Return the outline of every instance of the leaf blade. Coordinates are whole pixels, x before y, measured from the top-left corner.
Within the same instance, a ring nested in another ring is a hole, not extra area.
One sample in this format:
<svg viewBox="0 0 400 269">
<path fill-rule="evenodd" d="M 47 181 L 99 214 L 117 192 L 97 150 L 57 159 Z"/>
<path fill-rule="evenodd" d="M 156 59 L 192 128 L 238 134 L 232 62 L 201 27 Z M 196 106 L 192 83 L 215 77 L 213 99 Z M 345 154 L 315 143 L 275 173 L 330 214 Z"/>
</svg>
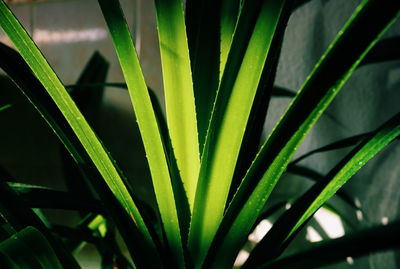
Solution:
<svg viewBox="0 0 400 269">
<path fill-rule="evenodd" d="M 157 201 L 161 216 L 162 221 L 169 247 L 173 255 L 173 259 L 182 267 L 184 262 L 183 257 L 182 242 L 180 233 L 178 215 L 167 162 L 157 120 L 153 109 L 148 91 L 139 62 L 131 35 L 118 0 L 98 0 L 109 29 L 126 82 L 139 127 L 147 157 Z"/>
<path fill-rule="evenodd" d="M 323 204 L 327 201 L 361 168 L 400 134 L 400 113 L 398 113 L 375 132 L 363 141 L 334 167 L 323 180 L 319 181 L 314 185 L 292 205 L 290 209 L 277 220 L 276 227 L 271 229 L 267 235 L 254 250 L 245 265 L 251 267 L 259 264 L 260 261 L 265 258 L 271 258 L 278 254 L 293 236 L 312 216 Z M 269 255 L 264 255 L 266 251 Z"/>
<path fill-rule="evenodd" d="M 18 49 L 21 55 L 51 97 L 76 135 L 82 145 L 114 195 L 130 218 L 134 220 L 143 238 L 149 246 L 154 246 L 152 238 L 137 208 L 113 162 L 94 132 L 90 127 L 77 107 L 65 89 L 63 85 L 43 55 L 3 0 L 0 3 L 0 25 Z"/>
<path fill-rule="evenodd" d="M 333 44 L 319 61 L 290 106 L 263 146 L 244 179 L 226 213 L 213 245 L 210 258 L 217 262 L 215 257 L 223 255 L 221 251 L 227 247 L 234 248 L 239 251 L 242 244 L 280 176 L 281 176 L 301 141 L 335 96 L 357 66 L 371 48 L 388 28 L 392 25 L 399 15 L 400 4 L 389 0 L 383 5 L 374 0 L 362 2 L 340 32 Z M 363 27 L 369 27 L 370 31 L 366 33 Z M 332 72 L 334 66 L 336 72 Z"/>
<path fill-rule="evenodd" d="M 232 45 L 232 48 L 224 74 L 221 82 L 207 136 L 205 148 L 202 155 L 200 175 L 197 190 L 191 226 L 189 236 L 189 250 L 196 254 L 197 262 L 201 264 L 221 220 L 226 204 L 230 187 L 245 129 L 265 64 L 269 60 L 272 53 L 270 49 L 277 26 L 281 19 L 281 13 L 286 1 L 248 1 L 244 5 Z"/>
<path fill-rule="evenodd" d="M 200 156 L 195 103 L 189 54 L 182 4 L 182 0 L 155 0 L 156 8 L 158 32 L 160 47 L 165 96 L 167 123 L 172 145 L 177 163 L 187 194 L 190 206 L 193 207 L 198 175 L 200 166 Z"/>
</svg>

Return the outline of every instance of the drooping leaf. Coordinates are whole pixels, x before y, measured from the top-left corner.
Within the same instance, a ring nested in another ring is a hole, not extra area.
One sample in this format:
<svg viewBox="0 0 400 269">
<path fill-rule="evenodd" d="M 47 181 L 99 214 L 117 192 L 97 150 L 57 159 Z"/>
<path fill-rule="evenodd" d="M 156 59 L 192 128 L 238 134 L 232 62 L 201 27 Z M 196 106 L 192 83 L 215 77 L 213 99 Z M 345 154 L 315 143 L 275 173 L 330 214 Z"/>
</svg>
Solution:
<svg viewBox="0 0 400 269">
<path fill-rule="evenodd" d="M 344 148 L 357 145 L 360 141 L 372 133 L 364 133 L 343 139 L 334 142 L 306 153 L 297 158 L 290 163 L 289 167 L 294 165 L 306 158 L 314 154 Z"/>
<path fill-rule="evenodd" d="M 7 105 L 0 106 L 0 112 L 10 108 L 11 107 L 13 106 L 10 104 L 5 104 Z"/>
<path fill-rule="evenodd" d="M 9 185 L 19 196 L 22 201 L 27 205 L 32 208 L 51 208 L 55 209 L 76 210 L 83 210 L 95 213 L 101 213 L 105 210 L 102 202 L 98 200 L 85 197 L 78 196 L 74 193 L 70 193 L 63 191 L 54 190 L 49 188 L 37 186 L 23 184 L 17 183 L 9 183 Z"/>
<path fill-rule="evenodd" d="M 246 239 L 248 233 L 253 225 L 270 194 L 302 140 L 319 117 L 340 90 L 358 64 L 386 30 L 399 16 L 400 2 L 390 0 L 382 1 L 371 0 L 362 2 L 351 17 L 328 50 L 319 61 L 288 109 L 263 146 L 246 175 L 242 183 L 227 210 L 207 259 L 216 267 L 224 266 L 233 263 L 235 255 L 229 257 L 224 252 L 225 248 L 233 249 L 238 252 Z"/>
<path fill-rule="evenodd" d="M 293 174 L 301 176 L 309 179 L 315 182 L 319 182 L 318 181 L 323 179 L 324 175 L 310 168 L 304 166 L 296 165 L 289 165 L 287 169 L 287 172 Z M 340 197 L 340 198 L 354 209 L 356 210 L 360 210 L 355 201 L 355 199 L 344 190 L 343 189 L 339 189 L 337 193 L 338 197 Z"/>
<path fill-rule="evenodd" d="M 374 252 L 387 250 L 400 247 L 400 239 L 397 235 L 400 231 L 399 221 L 394 222 L 384 226 L 377 226 L 349 234 L 337 239 L 323 241 L 308 249 L 288 255 L 270 263 L 264 264 L 257 268 L 273 269 L 306 268 L 317 268 L 343 261 L 348 257 L 352 257 L 354 258 L 374 253 Z"/>
<path fill-rule="evenodd" d="M 176 204 L 167 161 L 156 117 L 154 112 L 140 65 L 131 35 L 118 0 L 98 0 L 110 32 L 125 79 L 133 106 L 146 153 L 148 161 L 154 189 L 167 241 L 167 244 L 171 251 L 170 255 L 163 254 L 167 258 L 171 258 L 178 267 L 183 267 L 183 255 L 181 235 Z"/>
<path fill-rule="evenodd" d="M 135 246 L 130 242 L 126 242 L 130 246 L 131 254 L 137 256 L 137 263 L 145 262 L 146 257 L 152 256 L 152 263 L 154 263 L 157 256 L 152 238 L 133 200 L 123 182 L 123 177 L 116 168 L 115 164 L 78 109 L 54 72 L 37 47 L 7 6 L 3 0 L 0 3 L 0 25 L 15 45 L 21 54 L 23 60 L 11 50 L 3 45 L 1 46 L 2 52 L 1 61 L 8 73 L 53 129 L 73 156 L 76 162 L 81 163 L 81 168 L 86 170 L 86 175 L 93 180 L 93 186 L 96 186 L 98 192 L 113 209 L 111 213 L 119 216 L 114 221 L 119 222 L 121 230 L 132 238 L 140 238 L 147 247 L 141 247 L 145 252 L 139 256 L 140 250 L 133 252 Z M 29 71 L 30 67 L 37 78 L 37 80 Z M 15 67 L 17 61 L 19 66 Z"/>
<path fill-rule="evenodd" d="M 275 53 L 271 48 L 276 30 L 282 21 L 281 15 L 286 2 L 273 0 L 263 1 L 249 1 L 244 3 L 232 43 L 231 50 L 218 92 L 201 160 L 201 167 L 189 237 L 189 250 L 196 255 L 196 264 L 201 264 L 222 218 L 226 204 L 230 186 L 248 118 L 255 98 L 264 67 L 274 60 Z"/>
<path fill-rule="evenodd" d="M 8 239 L 0 243 L 0 254 L 5 260 L 0 259 L 1 268 L 16 269 L 30 268 L 41 269 L 49 269 L 47 268 L 61 269 L 65 268 L 60 263 L 50 244 L 42 234 L 36 229 L 32 227 L 27 227 L 12 236 Z"/>
<path fill-rule="evenodd" d="M 5 220 L 7 225 L 11 228 L 7 229 L 13 234 L 22 230 L 29 226 L 31 226 L 38 230 L 46 239 L 50 244 L 51 248 L 57 257 L 57 260 L 62 264 L 63 268 L 68 268 L 75 269 L 80 268 L 76 261 L 69 252 L 68 253 L 61 242 L 49 232 L 47 228 L 31 208 L 27 207 L 15 192 L 10 188 L 6 182 L 0 180 L 0 220 Z M 26 269 L 31 267 L 22 267 Z"/>
<path fill-rule="evenodd" d="M 181 0 L 155 0 L 156 7 L 157 21 L 163 76 L 166 110 L 166 117 L 172 146 L 181 178 L 184 184 L 191 209 L 193 208 L 195 194 L 200 164 L 200 155 L 195 102 L 190 61 L 183 10 L 183 4 Z"/>
<path fill-rule="evenodd" d="M 292 207 L 287 211 L 276 221 L 275 225 L 257 246 L 253 251 L 246 263 L 247 268 L 252 268 L 256 265 L 259 265 L 261 261 L 265 261 L 278 255 L 293 237 L 293 236 L 304 223 L 311 218 L 314 213 L 329 199 L 360 169 L 371 159 L 400 134 L 400 113 L 398 113 L 375 132 L 365 139 L 332 169 L 323 180 L 320 180 L 314 185 L 292 205 Z"/>
<path fill-rule="evenodd" d="M 296 94 L 296 92 L 294 92 L 288 89 L 282 87 L 276 86 L 275 85 L 272 92 L 272 96 L 277 97 L 294 97 Z"/>
</svg>

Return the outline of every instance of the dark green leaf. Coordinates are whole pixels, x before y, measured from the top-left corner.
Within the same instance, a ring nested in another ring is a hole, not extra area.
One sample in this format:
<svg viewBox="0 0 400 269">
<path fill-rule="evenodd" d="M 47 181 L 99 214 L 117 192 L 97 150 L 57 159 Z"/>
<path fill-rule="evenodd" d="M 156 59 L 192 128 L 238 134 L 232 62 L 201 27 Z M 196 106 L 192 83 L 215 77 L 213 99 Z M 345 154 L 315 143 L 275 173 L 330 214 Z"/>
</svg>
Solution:
<svg viewBox="0 0 400 269">
<path fill-rule="evenodd" d="M 315 182 L 319 182 L 318 181 L 323 179 L 324 175 L 314 170 L 304 166 L 296 165 L 289 165 L 287 169 L 287 172 L 298 175 L 310 179 Z M 341 189 L 339 189 L 337 193 L 338 197 L 339 197 L 354 209 L 356 210 L 360 210 L 355 201 L 345 190 Z"/>
<path fill-rule="evenodd" d="M 236 254 L 240 249 L 245 241 L 250 230 L 280 177 L 285 170 L 291 158 L 308 132 L 342 87 L 359 63 L 388 28 L 395 22 L 399 15 L 400 2 L 392 0 L 368 0 L 361 3 L 327 51 L 319 61 L 288 109 L 263 146 L 247 173 L 226 212 L 209 254 L 209 259 L 213 261 L 216 267 L 226 258 L 225 249 L 229 248 L 234 255 L 228 259 L 232 264 Z"/>
<path fill-rule="evenodd" d="M 320 180 L 295 202 L 290 209 L 283 214 L 276 222 L 269 232 L 255 248 L 246 263 L 247 268 L 252 268 L 261 262 L 273 258 L 281 253 L 296 233 L 312 216 L 315 212 L 339 190 L 348 180 L 372 158 L 400 134 L 400 113 L 398 113 L 367 138 L 365 139 L 333 168 L 322 180 Z"/>
<path fill-rule="evenodd" d="M 28 99 L 51 127 L 75 160 L 79 165 L 79 167 L 86 177 L 91 183 L 104 202 L 107 208 L 117 223 L 121 233 L 125 234 L 124 238 L 137 238 L 137 240 L 143 240 L 131 217 L 125 213 L 104 181 L 69 125 L 47 93 L 41 84 L 32 73 L 29 67 L 18 53 L 5 45 L 0 43 L 0 66 L 10 77 L 16 84 L 21 91 Z M 136 249 L 131 239 L 125 242 L 131 250 Z M 151 253 L 151 246 L 148 251 L 138 257 L 139 261 L 146 257 L 145 253 Z M 137 253 L 141 253 L 138 248 Z M 152 257 L 152 262 L 154 261 L 154 257 Z"/>
<path fill-rule="evenodd" d="M 399 60 L 400 58 L 400 37 L 394 37 L 385 39 L 379 41 L 375 47 L 371 50 L 365 58 L 360 64 L 360 65 L 364 65 L 374 63 L 382 62 L 386 61 Z"/>
<path fill-rule="evenodd" d="M 54 190 L 48 188 L 37 186 L 28 185 L 17 183 L 9 183 L 9 185 L 19 196 L 26 205 L 32 208 L 51 208 L 55 209 L 76 210 L 82 210 L 95 213 L 104 213 L 104 207 L 102 202 L 98 200 L 92 199 L 85 197 L 80 197 L 74 193 Z"/>
<path fill-rule="evenodd" d="M 400 233 L 400 221 L 396 221 L 385 226 L 378 226 L 357 232 L 353 232 L 350 234 L 340 238 L 321 242 L 310 248 L 301 252 L 288 255 L 271 263 L 263 265 L 256 268 L 283 269 L 317 268 L 343 261 L 348 257 L 352 257 L 354 258 L 374 253 L 374 252 L 387 250 L 400 247 L 400 237 L 396 236 Z"/>
<path fill-rule="evenodd" d="M 308 152 L 297 158 L 290 163 L 289 167 L 293 166 L 304 159 L 314 154 L 328 151 L 340 149 L 348 147 L 357 145 L 359 143 L 371 133 L 362 133 L 364 134 L 357 135 L 343 139 L 334 142 L 320 148 L 318 148 L 309 152 Z"/>
<path fill-rule="evenodd" d="M 20 231 L 29 226 L 32 226 L 39 230 L 50 244 L 63 268 L 79 268 L 79 266 L 70 253 L 68 253 L 62 243 L 49 232 L 47 228 L 34 212 L 31 208 L 27 207 L 19 197 L 5 182 L 0 180 L 0 214 L 15 231 Z M 30 268 L 29 266 L 24 268 Z"/>
<path fill-rule="evenodd" d="M 274 86 L 272 92 L 272 96 L 277 97 L 294 97 L 296 94 L 296 92 L 290 90 L 282 87 L 276 86 Z"/>
<path fill-rule="evenodd" d="M 203 149 L 205 138 L 212 109 L 219 83 L 220 51 L 220 21 L 222 0 L 188 0 L 186 3 L 186 22 L 187 34 L 190 56 L 192 72 L 194 93 L 195 97 L 197 122 L 198 126 L 200 153 Z M 230 1 L 231 6 L 235 6 L 236 1 Z"/>
<path fill-rule="evenodd" d="M 95 123 L 94 118 L 98 111 L 101 101 L 104 89 L 104 86 L 99 85 L 106 82 L 106 77 L 109 65 L 103 57 L 96 51 L 92 56 L 82 72 L 77 82 L 77 85 L 86 84 L 99 84 L 98 86 L 92 87 L 75 87 L 70 91 L 71 96 L 84 115 L 90 122 Z M 72 192 L 76 193 L 77 196 L 85 197 L 86 196 L 92 196 L 92 189 L 78 165 L 73 159 L 66 148 L 63 145 L 60 150 L 60 154 L 61 156 L 65 182 L 68 189 Z M 80 211 L 80 215 L 85 215 L 86 212 Z"/>
<path fill-rule="evenodd" d="M 42 234 L 36 229 L 32 227 L 27 227 L 15 234 L 10 238 L 0 243 L 0 255 L 6 258 L 8 265 L 12 264 L 11 267 L 4 267 L 0 260 L 0 264 L 2 268 L 15 269 L 19 268 L 22 269 L 26 268 L 39 269 L 49 269 L 47 268 L 61 269 L 66 268 L 61 265 L 50 244 Z"/>
<path fill-rule="evenodd" d="M 201 265 L 223 216 L 240 148 L 248 120 L 257 92 L 260 88 L 258 86 L 264 70 L 264 66 L 269 64 L 275 60 L 275 48 L 271 46 L 274 41 L 275 35 L 284 20 L 283 14 L 286 7 L 286 1 L 269 0 L 265 1 L 249 0 L 244 3 L 232 43 L 231 49 L 217 95 L 210 123 L 202 156 L 200 173 L 190 231 L 189 236 L 189 248 L 192 253 L 196 253 L 196 263 Z"/>
<path fill-rule="evenodd" d="M 177 210 L 171 178 L 166 155 L 157 120 L 151 101 L 131 35 L 121 7 L 118 0 L 98 0 L 109 30 L 123 73 L 126 82 L 145 150 L 148 162 L 157 203 L 161 218 L 167 244 L 171 252 L 166 255 L 171 259 L 180 267 L 184 263 L 182 241 Z M 192 123 L 192 125 L 197 127 L 196 123 Z M 142 229 L 148 229 L 144 225 Z"/>
<path fill-rule="evenodd" d="M 5 104 L 7 105 L 0 106 L 0 112 L 10 108 L 11 107 L 13 106 L 10 104 Z"/>
</svg>

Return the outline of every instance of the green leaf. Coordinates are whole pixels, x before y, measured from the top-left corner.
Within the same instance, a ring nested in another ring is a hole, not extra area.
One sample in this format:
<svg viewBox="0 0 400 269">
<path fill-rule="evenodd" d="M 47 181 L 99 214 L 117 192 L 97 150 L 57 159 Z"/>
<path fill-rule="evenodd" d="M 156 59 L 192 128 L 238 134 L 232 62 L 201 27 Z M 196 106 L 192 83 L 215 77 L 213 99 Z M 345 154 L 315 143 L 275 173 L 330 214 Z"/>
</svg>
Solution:
<svg viewBox="0 0 400 269">
<path fill-rule="evenodd" d="M 32 208 L 49 208 L 71 210 L 80 210 L 89 211 L 95 213 L 100 213 L 104 212 L 104 208 L 102 202 L 98 200 L 76 195 L 76 193 L 55 190 L 44 187 L 38 186 L 29 185 L 18 183 L 8 183 L 11 188 L 18 194 L 22 201 Z"/>
<path fill-rule="evenodd" d="M 52 235 L 47 228 L 31 208 L 27 207 L 15 192 L 10 188 L 6 182 L 0 180 L 0 220 L 4 219 L 10 228 L 8 230 L 14 232 L 12 233 L 18 232 L 29 226 L 32 226 L 39 230 L 50 244 L 63 268 L 69 268 L 73 269 L 80 268 L 76 261 L 69 252 L 66 251 L 65 246 Z M 26 269 L 31 267 L 22 267 Z"/>
<path fill-rule="evenodd" d="M 275 85 L 272 92 L 272 96 L 277 97 L 294 97 L 296 94 L 296 92 L 294 92 L 288 89 L 282 87 L 276 86 Z"/>
<path fill-rule="evenodd" d="M 316 182 L 323 179 L 324 175 L 314 170 L 304 166 L 296 165 L 289 165 L 286 172 L 304 177 Z M 337 192 L 338 197 L 340 197 L 340 198 L 354 209 L 356 210 L 360 210 L 355 201 L 345 190 L 341 189 Z"/>
<path fill-rule="evenodd" d="M 177 207 L 178 216 L 179 220 L 182 239 L 183 242 L 187 242 L 188 233 L 190 222 L 191 215 L 190 208 L 182 180 L 181 180 L 170 138 L 166 121 L 165 120 L 161 106 L 157 97 L 155 93 L 149 88 L 149 93 L 157 120 L 161 134 L 162 139 L 165 149 L 168 158 L 167 158 L 171 176 L 171 181 Z"/>
<path fill-rule="evenodd" d="M 72 90 L 75 88 L 87 88 L 104 87 L 114 87 L 124 89 L 128 90 L 127 89 L 127 84 L 122 82 L 102 82 L 100 83 L 83 83 L 75 84 L 65 85 L 65 88 Z"/>
<path fill-rule="evenodd" d="M 84 197 L 87 196 L 92 196 L 92 190 L 89 183 L 84 174 L 66 148 L 62 145 L 60 152 L 65 183 L 69 191 L 73 192 L 78 196 Z M 95 123 L 94 119 L 99 109 L 104 90 L 104 86 L 98 85 L 100 86 L 88 88 L 87 87 L 77 88 L 73 88 L 70 93 L 72 98 L 89 122 Z M 91 57 L 78 79 L 77 84 L 83 84 L 88 83 L 99 84 L 105 82 L 109 65 L 105 59 L 96 51 Z M 80 211 L 81 216 L 85 215 L 86 212 Z"/>
<path fill-rule="evenodd" d="M 298 93 L 288 109 L 263 146 L 246 175 L 234 198 L 228 208 L 208 257 L 215 267 L 223 266 L 227 263 L 233 263 L 234 256 L 229 257 L 225 253 L 225 249 L 229 248 L 235 254 L 239 251 L 256 219 L 281 175 L 285 170 L 292 156 L 305 136 L 342 87 L 357 66 L 366 54 L 388 28 L 397 18 L 399 14 L 400 2 L 389 0 L 384 1 L 368 0 L 362 2 L 351 17 L 328 50 L 322 57 Z"/>
<path fill-rule="evenodd" d="M 16 52 L 10 48 L 0 43 L 0 66 L 12 79 L 21 91 L 28 99 L 50 126 L 69 151 L 71 155 L 78 164 L 81 171 L 94 188 L 101 198 L 117 225 L 124 238 L 130 252 L 137 264 L 141 264 L 151 257 L 151 263 L 154 264 L 157 256 L 152 242 L 148 245 L 138 229 L 133 219 L 126 211 L 116 199 L 106 183 L 102 178 L 100 173 L 91 161 L 85 150 L 77 138 L 67 122 L 44 88 L 32 73 L 22 57 Z M 138 248 L 134 241 L 140 241 L 144 243 Z"/>
<path fill-rule="evenodd" d="M 46 269 L 50 268 L 59 269 L 65 268 L 60 263 L 51 246 L 44 236 L 36 229 L 32 227 L 27 227 L 12 236 L 8 239 L 0 243 L 0 255 L 3 255 L 10 267 L 7 266 L 7 268 L 14 269 L 32 268 L 39 269 Z M 2 260 L 1 262 L 3 269 L 5 265 Z"/>
<path fill-rule="evenodd" d="M 231 185 L 228 199 L 229 203 L 237 190 L 242 180 L 259 150 L 261 145 L 261 139 L 263 134 L 264 126 L 271 99 L 276 93 L 277 88 L 273 86 L 276 74 L 282 46 L 285 31 L 287 22 L 289 20 L 291 4 L 290 2 L 284 9 L 281 15 L 280 25 L 275 32 L 273 42 L 270 47 L 270 61 L 264 67 L 255 98 L 255 101 L 251 110 L 239 154 L 233 179 Z"/>
<path fill-rule="evenodd" d="M 219 83 L 220 69 L 220 28 L 221 6 L 222 0 L 187 0 L 186 5 L 185 12 L 188 43 L 191 63 L 194 93 L 195 98 L 200 152 L 201 153 L 203 149 L 207 130 L 212 109 Z M 234 1 L 230 0 L 230 6 L 234 6 L 238 0 Z"/>
<path fill-rule="evenodd" d="M 189 54 L 183 10 L 182 4 L 182 0 L 155 0 L 156 8 L 158 32 L 162 66 L 166 109 L 166 113 L 168 128 L 174 153 L 183 183 L 186 190 L 191 209 L 193 209 L 194 200 L 200 164 L 200 159 L 198 135 L 195 103 Z"/>
<path fill-rule="evenodd" d="M 201 264 L 213 237 L 221 221 L 226 204 L 230 186 L 248 118 L 256 95 L 260 79 L 265 65 L 272 60 L 270 48 L 276 30 L 281 20 L 281 14 L 285 1 L 268 0 L 270 1 L 248 1 L 244 4 L 232 44 L 232 48 L 219 89 L 201 161 L 201 168 L 197 190 L 195 204 L 189 236 L 189 250 L 196 255 L 196 264 Z"/>
<path fill-rule="evenodd" d="M 278 269 L 301 268 L 318 268 L 343 261 L 348 257 L 352 257 L 354 258 L 371 254 L 375 252 L 388 250 L 394 248 L 398 248 L 400 245 L 400 238 L 397 236 L 393 236 L 400 233 L 400 224 L 398 220 L 385 226 L 378 226 L 355 232 L 353 232 L 340 238 L 321 242 L 316 244 L 308 249 L 297 253 L 289 254 L 273 262 L 264 264 L 258 268 Z"/>
<path fill-rule="evenodd" d="M 10 104 L 5 104 L 7 105 L 0 106 L 0 112 L 10 108 L 11 107 L 13 106 Z"/>
<path fill-rule="evenodd" d="M 361 134 L 342 139 L 329 144 L 311 151 L 304 154 L 292 161 L 288 167 L 293 166 L 304 159 L 314 154 L 319 153 L 340 149 L 356 145 L 366 137 L 372 133 L 364 133 L 362 134 Z"/>
<path fill-rule="evenodd" d="M 377 63 L 386 61 L 399 60 L 400 58 L 400 50 L 398 49 L 400 46 L 400 37 L 393 37 L 391 38 L 384 39 L 380 41 L 379 41 L 375 47 L 371 50 L 365 58 L 360 64 L 360 65 L 364 65 L 373 63 Z"/>
<path fill-rule="evenodd" d="M 10 49 L 1 45 L 2 51 L 8 58 L 6 64 L 17 84 L 51 126 L 78 163 L 82 164 L 82 166 L 94 164 L 95 168 L 86 170 L 88 177 L 92 178 L 93 184 L 104 199 L 113 209 L 113 214 L 120 215 L 114 220 L 125 227 L 124 232 L 135 238 L 141 238 L 146 246 L 146 253 L 153 253 L 153 255 L 139 255 L 141 250 L 130 253 L 136 255 L 138 263 L 146 261 L 146 257 L 152 256 L 152 263 L 154 263 L 156 255 L 152 238 L 133 200 L 124 184 L 120 174 L 111 158 L 70 97 L 59 79 L 35 44 L 3 1 L 0 1 L 0 25 L 18 49 L 25 62 L 18 59 Z M 28 72 L 24 68 L 26 64 L 30 67 L 40 83 Z M 21 66 L 15 69 L 15 64 L 9 59 L 16 58 Z M 132 243 L 127 242 L 131 249 L 135 248 Z M 48 95 L 44 92 L 43 88 L 47 91 Z M 103 186 L 105 181 L 108 186 Z M 128 231 L 127 226 L 131 226 Z"/>
<path fill-rule="evenodd" d="M 286 212 L 276 221 L 275 225 L 257 246 L 253 251 L 246 263 L 247 268 L 252 268 L 262 260 L 273 257 L 278 254 L 303 224 L 327 201 L 361 168 L 371 159 L 400 134 L 400 113 L 398 113 L 375 132 L 365 139 L 330 171 L 324 179 L 319 181 L 295 202 L 290 209 Z"/>
<path fill-rule="evenodd" d="M 176 262 L 178 267 L 183 267 L 183 257 L 182 242 L 180 233 L 178 215 L 167 161 L 156 117 L 151 102 L 135 49 L 132 38 L 118 0 L 98 0 L 109 29 L 128 88 L 146 153 L 149 165 L 156 197 L 167 241 L 172 254 L 172 259 Z"/>
<path fill-rule="evenodd" d="M 220 15 L 220 58 L 219 77 L 221 80 L 225 67 L 226 63 L 228 59 L 228 55 L 231 48 L 233 38 L 234 34 L 237 24 L 241 8 L 241 0 L 222 0 Z"/>
</svg>

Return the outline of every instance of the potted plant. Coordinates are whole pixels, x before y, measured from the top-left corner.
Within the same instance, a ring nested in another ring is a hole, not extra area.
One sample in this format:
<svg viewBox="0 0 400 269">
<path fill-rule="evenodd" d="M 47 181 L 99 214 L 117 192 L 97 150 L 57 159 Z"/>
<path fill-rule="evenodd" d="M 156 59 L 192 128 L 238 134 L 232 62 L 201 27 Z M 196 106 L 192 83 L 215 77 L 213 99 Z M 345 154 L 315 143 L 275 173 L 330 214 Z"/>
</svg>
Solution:
<svg viewBox="0 0 400 269">
<path fill-rule="evenodd" d="M 363 0 L 308 77 L 268 138 L 259 146 L 263 123 L 272 94 L 292 95 L 290 91 L 274 87 L 274 80 L 285 27 L 292 11 L 304 1 L 277 0 L 217 1 L 187 1 L 185 12 L 181 0 L 155 0 L 166 106 L 165 119 L 155 97 L 146 85 L 131 36 L 118 0 L 98 0 L 119 59 L 140 131 L 150 170 L 157 207 L 154 212 L 145 205 L 143 197 L 137 197 L 123 174 L 83 115 L 85 105 L 79 91 L 68 91 L 17 19 L 2 0 L 0 4 L 0 25 L 15 45 L 20 55 L 6 47 L 1 46 L 2 66 L 51 127 L 75 161 L 80 181 L 86 194 L 76 199 L 87 206 L 86 210 L 101 214 L 83 212 L 82 229 L 95 232 L 84 238 L 97 243 L 105 258 L 104 266 L 130 267 L 129 262 L 123 257 L 115 240 L 114 224 L 122 236 L 134 264 L 139 268 L 230 268 L 254 227 L 265 214 L 264 208 L 272 191 L 285 170 L 296 169 L 291 160 L 301 142 L 356 68 L 367 56 L 383 34 L 399 18 L 400 2 L 393 0 Z M 348 236 L 288 257 L 280 256 L 286 247 L 317 210 L 327 202 L 351 177 L 388 144 L 400 135 L 400 114 L 396 114 L 371 132 L 329 145 L 327 149 L 353 145 L 353 149 L 324 176 L 302 195 L 278 218 L 269 232 L 252 251 L 242 268 L 309 268 L 331 262 L 338 258 L 366 253 L 370 251 L 398 246 L 399 240 L 390 235 L 398 231 L 397 223 Z M 11 268 L 78 268 L 77 264 L 67 250 L 49 230 L 49 224 L 43 223 L 24 202 L 18 200 L 24 190 L 72 202 L 67 193 L 18 186 L 1 182 L 1 208 L 7 228 L 2 227 L 3 237 L 9 237 L 3 245 L 1 261 Z M 385 244 L 365 244 L 378 236 Z M 26 248 L 34 248 L 33 242 L 40 242 L 38 249 L 30 253 Z M 101 87 L 108 84 L 96 80 L 91 86 Z M 14 250 L 24 251 L 29 253 L 19 258 Z M 317 253 L 320 258 L 309 258 Z M 86 88 L 85 81 L 79 86 Z"/>
</svg>

